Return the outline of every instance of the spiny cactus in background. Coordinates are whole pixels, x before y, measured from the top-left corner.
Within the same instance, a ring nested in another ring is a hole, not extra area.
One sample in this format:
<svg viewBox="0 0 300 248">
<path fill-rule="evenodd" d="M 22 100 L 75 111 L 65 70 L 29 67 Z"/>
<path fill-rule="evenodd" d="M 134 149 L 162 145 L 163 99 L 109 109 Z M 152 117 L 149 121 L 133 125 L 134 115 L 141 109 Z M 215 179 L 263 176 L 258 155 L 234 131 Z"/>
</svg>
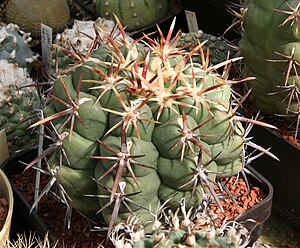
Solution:
<svg viewBox="0 0 300 248">
<path fill-rule="evenodd" d="M 35 123 L 32 127 L 42 124 L 46 125 L 55 143 L 50 146 L 35 160 L 26 167 L 31 167 L 40 159 L 47 156 L 53 177 L 52 184 L 56 180 L 62 189 L 64 202 L 79 211 L 101 213 L 111 232 L 115 224 L 131 216 L 138 216 L 141 223 L 146 223 L 152 219 L 151 209 L 157 208 L 165 201 L 172 210 L 179 208 L 181 199 L 187 199 L 187 208 L 200 205 L 203 199 L 213 197 L 216 202 L 220 203 L 217 195 L 214 190 L 214 183 L 217 179 L 234 175 L 242 171 L 244 166 L 245 131 L 231 106 L 231 81 L 227 77 L 228 73 L 225 69 L 224 78 L 215 71 L 239 59 L 237 58 L 212 66 L 204 55 L 201 43 L 189 53 L 177 46 L 180 32 L 171 40 L 175 19 L 165 39 L 160 30 L 160 41 L 154 40 L 147 36 L 131 42 L 117 19 L 121 39 L 115 37 L 114 32 L 101 38 L 97 34 L 85 55 L 63 48 L 59 48 L 68 54 L 72 63 L 60 69 L 44 111 L 45 118 Z M 191 58 L 198 51 L 201 63 L 194 63 Z M 50 190 L 46 187 L 42 194 Z"/>
<path fill-rule="evenodd" d="M 22 1 L 16 0 L 8 0 L 5 10 L 6 23 L 14 23 L 18 25 L 20 29 L 30 33 L 34 37 L 40 37 L 41 33 L 41 22 L 51 27 L 55 33 L 61 31 L 65 28 L 69 21 L 70 17 L 70 13 L 68 4 L 67 0 L 53 0 L 49 1 L 45 0 L 26 0 Z"/>
<path fill-rule="evenodd" d="M 164 17 L 167 12 L 169 8 L 169 0 L 134 0 L 130 1 L 114 0 L 96 0 L 96 10 L 100 17 L 114 19 L 113 16 L 115 14 L 126 28 L 127 31 L 133 31 L 155 24 L 159 20 Z"/>
<path fill-rule="evenodd" d="M 26 129 L 37 119 L 33 117 L 38 106 L 39 101 L 37 93 L 34 87 L 28 87 L 28 85 L 32 85 L 33 81 L 29 73 L 33 63 L 37 58 L 30 49 L 28 45 L 31 39 L 29 35 L 19 30 L 18 26 L 10 23 L 9 25 L 1 27 L 0 32 L 0 105 L 1 109 L 0 114 L 0 130 L 4 129 L 6 130 L 10 151 L 13 152 L 20 149 L 25 148 L 37 143 L 36 135 Z"/>
<path fill-rule="evenodd" d="M 299 77 L 300 69 L 300 4 L 298 0 L 274 0 L 270 1 L 250 0 L 246 0 L 243 9 L 242 25 L 243 29 L 243 34 L 239 45 L 242 55 L 245 59 L 247 69 L 251 75 L 256 77 L 256 80 L 250 82 L 250 86 L 253 88 L 252 95 L 257 106 L 262 112 L 273 115 L 286 116 L 286 118 L 297 123 L 296 136 L 299 131 L 300 119 L 300 81 Z"/>
<path fill-rule="evenodd" d="M 200 43 L 205 42 L 202 47 L 204 51 L 207 51 L 207 47 L 210 54 L 210 62 L 213 64 L 217 64 L 227 60 L 228 57 L 233 57 L 233 50 L 227 43 L 227 42 L 220 37 L 217 37 L 213 35 L 204 33 L 200 30 L 196 33 L 197 32 L 187 33 L 182 33 L 178 43 L 178 46 L 186 46 L 187 51 L 191 51 Z M 193 59 L 197 62 L 199 62 L 200 57 L 196 56 L 193 56 Z"/>
</svg>

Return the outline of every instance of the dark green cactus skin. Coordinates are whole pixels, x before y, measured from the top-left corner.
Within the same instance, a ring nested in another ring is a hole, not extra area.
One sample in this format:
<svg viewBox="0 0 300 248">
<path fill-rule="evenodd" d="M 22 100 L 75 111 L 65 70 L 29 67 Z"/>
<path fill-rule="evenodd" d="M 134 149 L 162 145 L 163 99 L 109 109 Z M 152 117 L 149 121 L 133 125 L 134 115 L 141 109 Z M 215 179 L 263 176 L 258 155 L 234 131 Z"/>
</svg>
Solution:
<svg viewBox="0 0 300 248">
<path fill-rule="evenodd" d="M 96 211 L 110 203 L 110 198 L 91 198 L 90 195 L 109 195 L 114 185 L 117 171 L 120 167 L 116 159 L 125 145 L 130 157 L 130 168 L 125 166 L 119 182 L 126 182 L 125 194 L 138 193 L 127 197 L 145 208 L 140 208 L 132 203 L 128 203 L 132 213 L 121 203 L 117 219 L 125 219 L 133 213 L 139 217 L 143 224 L 153 219 L 147 208 L 155 209 L 163 202 L 172 198 L 168 203 L 173 210 L 178 207 L 182 198 L 187 198 L 188 208 L 202 203 L 203 194 L 208 191 L 204 184 L 199 184 L 193 193 L 193 179 L 198 155 L 202 149 L 202 163 L 205 168 L 214 172 L 223 171 L 218 177 L 228 176 L 242 171 L 243 143 L 242 134 L 231 124 L 230 85 L 203 71 L 200 64 L 196 64 L 182 63 L 182 77 L 178 78 L 176 83 L 172 84 L 172 77 L 178 72 L 174 70 L 183 56 L 171 57 L 164 60 L 155 53 L 155 47 L 150 53 L 150 60 L 147 71 L 147 80 L 158 74 L 157 79 L 150 84 L 143 83 L 141 88 L 137 87 L 138 78 L 143 77 L 140 71 L 147 66 L 146 54 L 149 50 L 139 45 L 114 43 L 118 48 L 106 43 L 93 52 L 99 60 L 91 59 L 82 66 L 62 76 L 54 83 L 53 95 L 66 102 L 70 102 L 63 88 L 64 84 L 72 99 L 77 101 L 81 123 L 76 117 L 71 140 L 68 135 L 62 145 L 69 160 L 69 165 L 64 161 L 62 167 L 63 172 L 59 172 L 58 182 L 62 185 L 72 200 L 70 204 L 82 212 Z M 47 117 L 67 109 L 61 102 L 50 99 L 44 111 Z M 179 131 L 184 129 L 186 124 L 190 135 L 194 134 L 194 143 L 187 141 L 183 150 L 182 135 Z M 107 224 L 111 219 L 114 206 L 112 203 L 101 212 Z M 126 128 L 126 143 L 122 147 L 122 123 L 127 117 L 131 122 Z M 175 103 L 165 101 L 169 86 L 171 95 L 180 94 Z M 76 90 L 82 74 L 84 78 L 80 93 L 77 97 Z M 204 95 L 188 93 L 207 89 L 210 87 L 214 88 Z M 204 172 L 212 181 L 216 180 L 216 174 Z M 57 127 L 63 122 L 62 118 L 54 120 Z M 98 188 L 90 176 L 94 173 L 94 178 L 99 182 Z M 94 204 L 84 205 L 86 201 L 94 200 Z M 69 126 L 59 132 L 67 131 L 70 135 Z M 120 52 L 121 50 L 125 63 L 122 63 Z M 112 88 L 108 81 L 116 82 Z M 136 119 L 129 119 L 129 115 L 135 115 Z M 67 178 L 74 174 L 76 179 Z M 131 68 L 132 61 L 138 61 Z M 74 181 L 80 181 L 78 187 Z M 202 127 L 197 126 L 206 121 Z M 111 60 L 115 65 L 111 68 Z M 94 156 L 94 164 L 90 156 Z M 205 104 L 199 103 L 204 99 Z M 51 166 L 58 166 L 55 162 Z M 111 169 L 110 173 L 104 174 Z M 136 178 L 135 182 L 132 171 Z"/>
<path fill-rule="evenodd" d="M 244 5 L 243 26 L 244 32 L 239 45 L 242 55 L 245 59 L 245 63 L 250 75 L 256 77 L 256 80 L 251 81 L 250 86 L 253 88 L 252 95 L 258 108 L 263 112 L 267 114 L 292 115 L 299 112 L 299 97 L 300 80 L 298 76 L 300 72 L 300 43 L 299 0 L 275 0 L 271 1 L 247 0 Z M 293 17 L 291 12 L 298 13 Z M 288 13 L 281 13 L 285 11 Z"/>
<path fill-rule="evenodd" d="M 115 14 L 126 28 L 127 31 L 134 31 L 154 24 L 165 15 L 168 10 L 169 4 L 169 0 L 133 0 L 129 1 L 115 0 L 96 0 L 96 9 L 100 17 L 110 19 L 114 19 L 112 14 Z"/>
</svg>

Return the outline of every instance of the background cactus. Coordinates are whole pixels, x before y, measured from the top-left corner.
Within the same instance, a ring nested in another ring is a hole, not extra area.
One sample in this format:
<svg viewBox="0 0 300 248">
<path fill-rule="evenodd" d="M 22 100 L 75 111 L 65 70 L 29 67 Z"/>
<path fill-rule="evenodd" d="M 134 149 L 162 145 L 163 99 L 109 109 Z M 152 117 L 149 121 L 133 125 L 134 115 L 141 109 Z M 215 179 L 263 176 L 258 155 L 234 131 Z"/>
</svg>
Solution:
<svg viewBox="0 0 300 248">
<path fill-rule="evenodd" d="M 174 210 L 178 208 L 182 199 L 186 199 L 186 207 L 190 208 L 201 204 L 203 198 L 213 198 L 219 204 L 219 199 L 213 188 L 217 179 L 234 175 L 242 171 L 244 166 L 244 139 L 245 131 L 231 106 L 231 81 L 226 77 L 229 73 L 225 69 L 224 78 L 215 71 L 240 58 L 232 59 L 210 67 L 200 44 L 189 53 L 176 46 L 180 37 L 180 32 L 171 40 L 173 28 L 175 24 L 174 20 L 166 39 L 160 31 L 161 37 L 159 42 L 146 36 L 143 44 L 138 40 L 130 41 L 118 21 L 118 27 L 122 37 L 116 38 L 113 32 L 102 37 L 96 36 L 86 54 L 57 47 L 67 53 L 72 63 L 58 70 L 57 77 L 44 110 L 45 118 L 35 123 L 32 127 L 42 124 L 47 124 L 55 143 L 48 147 L 41 156 L 27 166 L 30 167 L 39 159 L 47 156 L 52 175 L 62 188 L 63 200 L 69 205 L 81 212 L 101 212 L 111 232 L 115 223 L 136 215 L 141 223 L 146 223 L 154 218 L 150 210 L 159 208 L 162 202 L 167 202 L 167 206 Z M 198 51 L 201 63 L 196 63 L 190 58 Z"/>
<path fill-rule="evenodd" d="M 1 109 L 0 114 L 0 130 L 5 129 L 7 134 L 7 138 L 11 152 L 37 144 L 37 137 L 33 130 L 29 131 L 27 129 L 32 123 L 36 121 L 35 115 L 36 115 L 35 109 L 39 109 L 39 100 L 36 89 L 33 87 L 27 87 L 34 83 L 29 73 L 37 57 L 33 54 L 28 45 L 31 39 L 29 35 L 20 30 L 17 25 L 9 24 L 9 25 L 1 27 L 0 32 L 0 86 L 0 105 Z"/>
<path fill-rule="evenodd" d="M 250 87 L 253 88 L 252 95 L 257 106 L 261 111 L 267 114 L 274 114 L 287 117 L 287 119 L 299 122 L 300 104 L 299 98 L 300 86 L 299 71 L 300 73 L 300 40 L 299 25 L 300 5 L 298 0 L 289 0 L 285 1 L 279 0 L 270 1 L 246 0 L 243 9 L 243 16 L 242 20 L 243 32 L 242 38 L 239 45 L 242 55 L 245 59 L 245 63 L 248 71 L 251 75 L 255 76 L 257 80 L 251 81 Z"/>
<path fill-rule="evenodd" d="M 8 0 L 5 10 L 6 23 L 14 23 L 18 25 L 20 29 L 30 33 L 34 37 L 40 37 L 41 31 L 41 22 L 51 27 L 55 33 L 61 31 L 65 28 L 69 21 L 70 17 L 70 12 L 67 0 L 54 0 L 50 1 L 40 0 L 26 0 L 22 1 L 14 0 Z"/>
<path fill-rule="evenodd" d="M 33 53 L 31 49 L 29 48 L 29 44 L 31 40 L 30 34 L 23 32 L 25 31 L 20 30 L 18 26 L 14 24 L 10 24 L 6 25 L 2 24 L 0 27 L 1 28 L 0 33 L 1 40 L 0 41 L 0 59 L 5 60 L 9 63 L 17 64 L 21 67 L 30 69 L 31 65 L 37 57 Z"/>
<path fill-rule="evenodd" d="M 99 17 L 94 21 L 74 20 L 73 26 L 69 29 L 65 29 L 62 33 L 57 33 L 55 40 L 55 44 L 61 46 L 70 50 L 73 48 L 72 47 L 82 54 L 86 54 L 93 40 L 96 36 L 95 25 L 98 32 L 99 30 L 99 35 L 109 34 L 113 29 L 115 25 L 114 21 Z"/>
<path fill-rule="evenodd" d="M 169 6 L 169 0 L 149 0 L 145 1 L 137 0 L 128 1 L 114 0 L 96 0 L 96 10 L 100 17 L 113 19 L 113 14 L 115 14 L 126 28 L 127 31 L 132 31 L 140 29 L 156 23 L 160 19 L 167 13 Z"/>
<path fill-rule="evenodd" d="M 210 54 L 210 62 L 213 64 L 217 64 L 227 60 L 228 56 L 233 58 L 233 49 L 227 44 L 225 40 L 220 37 L 217 37 L 213 35 L 205 33 L 201 30 L 197 31 L 199 32 L 186 33 L 182 33 L 179 41 L 178 46 L 186 46 L 187 51 L 190 51 L 196 47 L 199 43 L 205 42 L 202 47 L 204 51 L 205 52 L 206 52 L 208 47 Z M 198 56 L 193 56 L 193 58 L 196 62 L 200 62 L 200 57 Z"/>
</svg>

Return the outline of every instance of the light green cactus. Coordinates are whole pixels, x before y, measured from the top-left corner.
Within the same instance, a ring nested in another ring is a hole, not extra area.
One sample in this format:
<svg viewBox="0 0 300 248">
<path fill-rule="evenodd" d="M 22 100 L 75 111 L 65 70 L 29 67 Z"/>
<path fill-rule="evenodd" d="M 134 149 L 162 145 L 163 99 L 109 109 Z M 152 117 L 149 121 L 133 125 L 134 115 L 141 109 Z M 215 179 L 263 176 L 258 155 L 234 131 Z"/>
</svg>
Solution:
<svg viewBox="0 0 300 248">
<path fill-rule="evenodd" d="M 220 225 L 214 224 L 214 215 L 204 208 L 200 214 L 196 208 L 186 208 L 186 200 L 181 200 L 179 208 L 175 211 L 168 209 L 163 206 L 152 213 L 153 219 L 148 225 L 153 232 L 146 231 L 144 226 L 140 224 L 136 218 L 130 218 L 117 224 L 109 237 L 115 247 L 141 248 L 164 247 L 186 247 L 195 247 L 199 248 L 204 247 L 230 247 L 235 248 L 250 247 L 251 239 L 250 232 L 240 223 L 233 221 L 229 221 Z M 258 240 L 252 247 L 263 247 Z"/>
<path fill-rule="evenodd" d="M 60 47 L 61 51 L 67 52 L 72 63 L 60 69 L 44 111 L 45 118 L 31 126 L 52 123 L 56 142 L 45 151 L 44 155 L 49 157 L 51 149 L 56 151 L 48 161 L 55 179 L 63 187 L 68 204 L 79 211 L 101 213 L 111 232 L 116 223 L 133 216 L 138 216 L 141 223 L 146 223 L 152 219 L 151 209 L 159 208 L 162 202 L 168 202 L 168 207 L 174 210 L 178 208 L 182 199 L 186 199 L 188 208 L 199 205 L 207 195 L 213 196 L 216 202 L 220 203 L 213 184 L 220 178 L 229 177 L 242 171 L 244 166 L 244 130 L 231 105 L 231 83 L 217 73 L 217 69 L 238 59 L 229 60 L 218 65 L 209 66 L 200 44 L 190 52 L 186 52 L 176 46 L 179 36 L 174 40 L 170 40 L 175 23 L 175 19 L 166 38 L 162 35 L 160 42 L 146 37 L 143 44 L 137 40 L 130 42 L 118 20 L 117 21 L 122 37 L 117 39 L 109 35 L 94 40 L 101 43 L 92 42 L 88 53 L 84 55 Z M 192 62 L 191 58 L 198 51 L 204 64 Z"/>
<path fill-rule="evenodd" d="M 283 116 L 293 121 L 299 120 L 300 106 L 300 102 L 299 98 L 300 92 L 300 81 L 299 77 L 300 69 L 300 34 L 299 30 L 300 24 L 299 20 L 300 12 L 300 5 L 298 0 L 278 0 L 270 1 L 246 0 L 243 9 L 242 25 L 244 31 L 239 45 L 242 55 L 245 59 L 245 63 L 250 75 L 255 76 L 256 80 L 251 81 L 250 87 L 253 88 L 252 95 L 257 107 L 263 112 L 267 114 Z M 297 128 L 300 128 L 298 123 Z"/>
</svg>

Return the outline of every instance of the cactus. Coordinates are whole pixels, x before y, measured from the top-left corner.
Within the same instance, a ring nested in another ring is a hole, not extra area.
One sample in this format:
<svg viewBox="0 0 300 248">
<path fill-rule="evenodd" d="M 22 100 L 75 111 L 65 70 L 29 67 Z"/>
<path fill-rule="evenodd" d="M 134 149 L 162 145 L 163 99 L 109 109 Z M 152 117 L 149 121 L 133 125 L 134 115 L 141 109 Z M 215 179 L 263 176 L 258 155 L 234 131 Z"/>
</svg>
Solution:
<svg viewBox="0 0 300 248">
<path fill-rule="evenodd" d="M 118 17 L 125 26 L 127 31 L 134 31 L 148 26 L 154 24 L 165 15 L 168 10 L 169 4 L 169 0 L 149 0 L 145 1 L 137 0 L 126 1 L 116 0 L 96 0 L 96 10 L 100 17 L 113 19 L 113 13 Z"/>
<path fill-rule="evenodd" d="M 39 108 L 39 101 L 37 93 L 34 87 L 26 87 L 33 84 L 33 79 L 31 78 L 29 73 L 33 66 L 34 62 L 37 58 L 30 49 L 28 45 L 31 39 L 29 35 L 23 32 L 14 24 L 9 24 L 9 25 L 1 27 L 0 32 L 1 39 L 0 48 L 0 83 L 1 87 L 0 94 L 0 130 L 5 129 L 7 134 L 7 138 L 10 150 L 11 153 L 38 143 L 36 136 L 32 130 L 29 132 L 26 130 L 32 123 L 36 121 L 35 114 L 36 114 L 35 109 Z"/>
<path fill-rule="evenodd" d="M 243 33 L 239 46 L 243 57 L 245 58 L 245 62 L 247 69 L 251 75 L 256 77 L 256 80 L 252 81 L 250 85 L 253 89 L 252 96 L 258 108 L 263 112 L 267 114 L 283 116 L 288 120 L 297 122 L 297 130 L 299 126 L 300 100 L 299 101 L 300 83 L 299 75 L 300 71 L 300 40 L 299 25 L 300 5 L 298 0 L 288 0 L 284 1 L 280 0 L 269 1 L 247 0 L 243 7 L 243 15 L 242 19 Z"/>
<path fill-rule="evenodd" d="M 227 60 L 228 56 L 231 57 L 233 56 L 233 51 L 231 47 L 220 37 L 217 37 L 213 35 L 205 33 L 201 30 L 197 31 L 199 32 L 186 33 L 182 33 L 178 43 L 178 46 L 185 46 L 186 50 L 190 51 L 196 47 L 199 43 L 205 42 L 203 45 L 203 50 L 206 51 L 208 47 L 209 48 L 210 56 L 210 62 L 213 64 L 217 64 Z M 192 56 L 194 60 L 199 63 L 200 59 L 200 58 L 196 56 Z"/>
<path fill-rule="evenodd" d="M 56 34 L 55 43 L 56 44 L 70 50 L 73 48 L 78 52 L 82 54 L 86 54 L 89 48 L 91 43 L 96 36 L 96 32 L 101 35 L 108 34 L 112 31 L 115 25 L 114 21 L 99 17 L 94 21 L 89 21 L 75 20 L 72 29 L 66 29 L 61 33 Z"/>
<path fill-rule="evenodd" d="M 63 30 L 68 23 L 70 18 L 70 13 L 68 4 L 66 0 L 54 0 L 50 1 L 42 0 L 29 0 L 23 1 L 13 0 L 9 0 L 5 8 L 5 15 L 7 23 L 14 23 L 18 25 L 20 29 L 30 33 L 34 37 L 40 37 L 41 33 L 41 22 L 49 26 L 53 29 L 53 32 L 59 32 Z"/>
<path fill-rule="evenodd" d="M 0 36 L 1 37 L 0 44 L 0 59 L 8 61 L 10 63 L 18 64 L 21 67 L 25 68 L 25 67 L 30 69 L 31 65 L 37 57 L 33 53 L 31 49 L 29 48 L 29 44 L 31 40 L 30 34 L 26 33 L 20 29 L 18 25 L 12 24 L 5 25 L 1 25 Z"/>
<path fill-rule="evenodd" d="M 181 199 L 186 199 L 187 208 L 200 205 L 204 198 L 211 197 L 221 206 L 218 196 L 214 190 L 214 183 L 220 178 L 229 177 L 242 171 L 244 166 L 245 131 L 240 122 L 241 118 L 235 115 L 235 109 L 231 108 L 231 81 L 220 76 L 216 70 L 241 58 L 235 58 L 210 67 L 200 43 L 189 53 L 176 46 L 180 33 L 171 38 L 175 23 L 175 18 L 165 39 L 159 28 L 161 38 L 159 42 L 147 36 L 133 41 L 129 40 L 121 24 L 117 18 L 117 26 L 123 37 L 117 39 L 113 36 L 106 34 L 101 38 L 97 35 L 85 55 L 60 47 L 54 46 L 68 54 L 71 63 L 60 68 L 50 96 L 44 109 L 44 118 L 32 125 L 32 127 L 45 124 L 51 132 L 51 139 L 56 142 L 48 147 L 42 155 L 27 166 L 31 167 L 40 159 L 46 157 L 54 179 L 59 183 L 64 202 L 81 212 L 92 212 L 101 213 L 111 233 L 115 224 L 129 217 L 138 216 L 141 223 L 146 223 L 152 219 L 151 209 L 159 208 L 162 202 L 167 202 L 170 209 L 177 209 L 180 205 Z M 196 63 L 190 58 L 198 51 L 201 63 Z M 224 75 L 229 75 L 226 69 Z"/>
<path fill-rule="evenodd" d="M 175 211 L 173 211 L 164 207 L 159 208 L 153 215 L 153 220 L 147 224 L 151 226 L 152 231 L 148 233 L 145 229 L 145 226 L 139 224 L 136 218 L 129 218 L 116 225 L 110 236 L 110 239 L 115 247 L 139 248 L 164 247 L 213 247 L 249 247 L 251 234 L 249 232 L 243 225 L 243 223 L 238 223 L 234 221 L 229 221 L 217 226 L 214 219 L 215 217 L 206 206 L 202 205 L 201 213 L 195 208 L 186 209 L 186 200 L 180 200 L 180 207 Z M 256 242 L 253 247 L 259 247 L 259 242 Z"/>
<path fill-rule="evenodd" d="M 117 39 L 121 37 L 120 31 L 115 27 L 115 23 L 114 21 L 99 17 L 94 21 L 88 21 L 74 20 L 73 28 L 69 29 L 65 29 L 62 33 L 57 33 L 55 40 L 55 45 L 65 48 L 69 50 L 74 50 L 78 53 L 85 55 L 88 53 L 92 43 L 95 38 L 100 39 L 105 35 L 109 34 L 115 38 L 113 39 Z M 54 52 L 53 61 L 52 59 L 53 65 L 52 70 L 58 69 L 62 69 L 72 63 L 68 54 L 60 51 L 56 54 Z M 127 39 L 130 39 L 129 35 Z M 57 66 L 54 66 L 56 62 Z M 56 55 L 58 56 L 56 60 Z"/>
</svg>

